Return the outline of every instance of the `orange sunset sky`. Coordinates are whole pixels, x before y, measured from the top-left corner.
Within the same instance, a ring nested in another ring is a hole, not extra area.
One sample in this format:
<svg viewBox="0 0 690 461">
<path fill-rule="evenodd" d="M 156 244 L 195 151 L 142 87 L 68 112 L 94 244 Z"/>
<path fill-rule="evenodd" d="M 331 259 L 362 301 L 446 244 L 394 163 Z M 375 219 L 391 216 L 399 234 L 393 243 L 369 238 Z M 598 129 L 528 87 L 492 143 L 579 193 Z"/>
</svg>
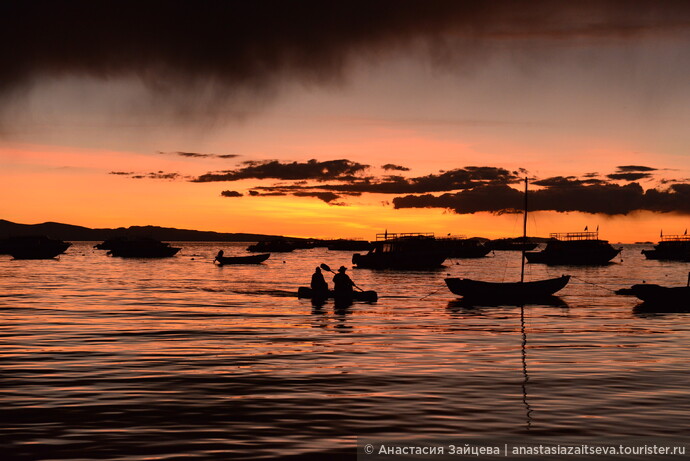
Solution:
<svg viewBox="0 0 690 461">
<path fill-rule="evenodd" d="M 162 3 L 163 9 L 146 2 L 15 2 L 1 7 L 3 68 L 0 72 L 0 218 L 22 223 L 55 221 L 91 227 L 153 225 L 226 232 L 247 232 L 309 237 L 373 237 L 376 232 L 431 232 L 496 238 L 521 234 L 519 178 L 532 177 L 533 205 L 529 235 L 599 228 L 601 237 L 615 242 L 656 241 L 660 233 L 681 235 L 690 225 L 690 4 L 673 1 L 601 1 L 581 2 L 397 2 L 252 2 Z"/>
</svg>

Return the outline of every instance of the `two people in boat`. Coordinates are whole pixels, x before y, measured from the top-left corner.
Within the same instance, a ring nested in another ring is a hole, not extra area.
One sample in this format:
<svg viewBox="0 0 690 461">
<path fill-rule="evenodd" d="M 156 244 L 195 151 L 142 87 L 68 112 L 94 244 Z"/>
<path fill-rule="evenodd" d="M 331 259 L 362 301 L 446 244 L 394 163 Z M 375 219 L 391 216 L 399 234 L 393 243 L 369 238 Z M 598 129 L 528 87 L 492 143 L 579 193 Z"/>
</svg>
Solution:
<svg viewBox="0 0 690 461">
<path fill-rule="evenodd" d="M 351 297 L 355 284 L 346 273 L 346 267 L 341 266 L 333 278 L 334 288 L 334 293 L 335 297 Z M 311 288 L 315 294 L 320 294 L 324 296 L 328 296 L 329 290 L 328 284 L 325 280 L 320 268 L 317 266 L 311 280 Z"/>
</svg>

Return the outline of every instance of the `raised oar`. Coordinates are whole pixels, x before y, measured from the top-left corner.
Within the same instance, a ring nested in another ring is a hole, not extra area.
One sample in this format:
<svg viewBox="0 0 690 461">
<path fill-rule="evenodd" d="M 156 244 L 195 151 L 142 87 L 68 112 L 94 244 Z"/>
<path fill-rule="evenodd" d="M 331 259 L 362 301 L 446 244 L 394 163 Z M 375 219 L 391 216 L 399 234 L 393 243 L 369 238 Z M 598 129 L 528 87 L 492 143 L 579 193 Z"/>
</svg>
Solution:
<svg viewBox="0 0 690 461">
<path fill-rule="evenodd" d="M 336 274 L 327 264 L 323 263 L 319 265 L 321 268 L 334 274 Z M 359 290 L 363 292 L 366 291 L 362 289 L 353 282 L 353 286 L 357 288 Z"/>
</svg>

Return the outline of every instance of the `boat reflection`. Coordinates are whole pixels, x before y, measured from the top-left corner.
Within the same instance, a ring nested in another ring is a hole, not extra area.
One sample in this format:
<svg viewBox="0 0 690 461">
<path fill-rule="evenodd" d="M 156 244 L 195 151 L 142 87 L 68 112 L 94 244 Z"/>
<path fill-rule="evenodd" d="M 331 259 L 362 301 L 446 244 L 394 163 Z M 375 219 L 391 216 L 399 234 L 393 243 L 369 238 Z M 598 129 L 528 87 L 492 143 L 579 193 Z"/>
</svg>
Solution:
<svg viewBox="0 0 690 461">
<path fill-rule="evenodd" d="M 512 302 L 505 300 L 486 300 L 466 298 L 462 298 L 451 301 L 448 304 L 448 310 L 471 309 L 485 307 L 514 307 L 518 306 L 522 307 L 527 306 L 538 306 L 557 307 L 566 309 L 570 307 L 568 305 L 561 297 L 551 295 L 519 302 Z"/>
<path fill-rule="evenodd" d="M 531 429 L 532 417 L 531 418 L 532 409 L 528 401 L 527 386 L 529 379 L 527 368 L 527 352 L 526 354 L 527 339 L 525 325 L 524 306 L 521 306 L 521 314 L 520 319 L 522 340 L 521 343 L 521 353 L 523 377 L 522 386 L 522 390 L 523 396 L 522 400 L 526 410 L 526 430 L 528 431 Z"/>
<path fill-rule="evenodd" d="M 633 308 L 633 314 L 646 317 L 660 315 L 679 313 L 690 313 L 690 306 L 686 305 L 681 305 L 669 303 L 642 302 Z"/>
</svg>

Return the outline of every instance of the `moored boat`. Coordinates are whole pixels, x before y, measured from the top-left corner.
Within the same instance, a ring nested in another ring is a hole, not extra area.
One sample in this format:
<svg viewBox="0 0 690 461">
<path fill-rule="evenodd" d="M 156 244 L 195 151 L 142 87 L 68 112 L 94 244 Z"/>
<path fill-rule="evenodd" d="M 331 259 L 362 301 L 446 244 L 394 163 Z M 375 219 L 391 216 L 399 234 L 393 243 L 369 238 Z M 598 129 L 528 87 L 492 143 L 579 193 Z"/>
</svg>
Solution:
<svg viewBox="0 0 690 461">
<path fill-rule="evenodd" d="M 598 239 L 598 232 L 586 232 L 558 233 L 552 233 L 545 249 L 541 251 L 524 253 L 529 263 L 543 263 L 549 265 L 603 265 L 608 263 L 621 252 L 622 248 L 617 249 L 611 246 L 608 241 Z"/>
<path fill-rule="evenodd" d="M 537 301 L 545 298 L 551 296 L 565 287 L 571 278 L 568 274 L 563 276 L 551 279 L 527 282 L 489 282 L 458 278 L 446 278 L 445 281 L 450 291 L 455 294 L 471 300 L 519 302 Z"/>
<path fill-rule="evenodd" d="M 226 265 L 251 264 L 259 264 L 265 261 L 270 257 L 270 253 L 247 256 L 223 256 L 221 250 L 214 260 L 216 262 L 221 266 Z"/>
<path fill-rule="evenodd" d="M 553 294 L 565 287 L 571 278 L 568 274 L 557 278 L 525 282 L 524 278 L 526 253 L 523 246 L 521 258 L 521 273 L 519 282 L 491 282 L 462 278 L 446 278 L 445 282 L 451 292 L 463 297 L 463 300 L 472 303 L 485 304 L 489 305 L 494 304 L 524 305 L 525 303 L 545 301 L 544 304 L 552 304 Z M 527 232 L 528 196 L 528 181 L 525 177 L 523 225 L 523 238 L 526 238 Z"/>
<path fill-rule="evenodd" d="M 492 247 L 488 244 L 488 240 L 479 238 L 451 237 L 446 238 L 441 238 L 437 239 L 439 246 L 446 250 L 449 258 L 480 258 L 485 256 L 492 251 Z"/>
<path fill-rule="evenodd" d="M 335 296 L 334 290 L 329 290 L 328 293 L 320 292 L 315 292 L 309 287 L 299 287 L 297 294 L 299 298 L 312 299 L 335 299 L 337 300 L 343 298 L 340 296 Z M 353 291 L 348 298 L 355 301 L 372 302 L 376 302 L 378 298 L 377 292 L 372 290 L 368 290 L 366 291 Z"/>
<path fill-rule="evenodd" d="M 276 239 L 270 240 L 260 241 L 252 245 L 249 245 L 246 250 L 252 252 L 266 253 L 281 252 L 291 252 L 295 250 L 296 246 L 292 243 L 284 239 Z"/>
<path fill-rule="evenodd" d="M 347 239 L 339 239 L 335 240 L 327 241 L 327 246 L 328 250 L 333 251 L 369 251 L 372 247 L 371 243 L 367 241 L 363 240 Z"/>
<path fill-rule="evenodd" d="M 15 259 L 52 259 L 65 252 L 72 244 L 64 241 L 43 236 L 17 236 L 4 239 L 0 242 L 0 248 L 3 254 L 9 254 Z"/>
<path fill-rule="evenodd" d="M 152 238 L 137 238 L 135 239 L 125 239 L 113 241 L 109 249 L 106 254 L 117 257 L 130 258 L 160 258 L 171 257 L 179 252 L 182 248 L 173 247 L 168 243 L 161 242 Z"/>
<path fill-rule="evenodd" d="M 538 245 L 538 243 L 534 243 L 527 238 L 518 237 L 520 238 L 507 238 L 492 240 L 489 244 L 493 250 L 498 251 L 530 251 L 535 249 Z"/>
<path fill-rule="evenodd" d="M 382 269 L 398 269 L 407 270 L 436 268 L 441 266 L 448 256 L 448 251 L 438 245 L 433 233 L 386 233 L 376 235 L 376 241 L 372 243 L 373 247 L 368 253 L 364 254 L 357 253 L 352 256 L 352 263 L 359 268 Z"/>
<path fill-rule="evenodd" d="M 686 235 L 673 235 L 663 236 L 662 234 L 661 241 L 651 250 L 642 250 L 641 252 L 647 259 L 654 260 L 690 261 L 690 236 Z"/>
<path fill-rule="evenodd" d="M 686 286 L 676 287 L 667 287 L 654 284 L 648 284 L 644 283 L 634 285 L 627 289 L 617 290 L 617 294 L 634 296 L 648 304 L 678 306 L 690 307 L 690 287 Z"/>
</svg>

